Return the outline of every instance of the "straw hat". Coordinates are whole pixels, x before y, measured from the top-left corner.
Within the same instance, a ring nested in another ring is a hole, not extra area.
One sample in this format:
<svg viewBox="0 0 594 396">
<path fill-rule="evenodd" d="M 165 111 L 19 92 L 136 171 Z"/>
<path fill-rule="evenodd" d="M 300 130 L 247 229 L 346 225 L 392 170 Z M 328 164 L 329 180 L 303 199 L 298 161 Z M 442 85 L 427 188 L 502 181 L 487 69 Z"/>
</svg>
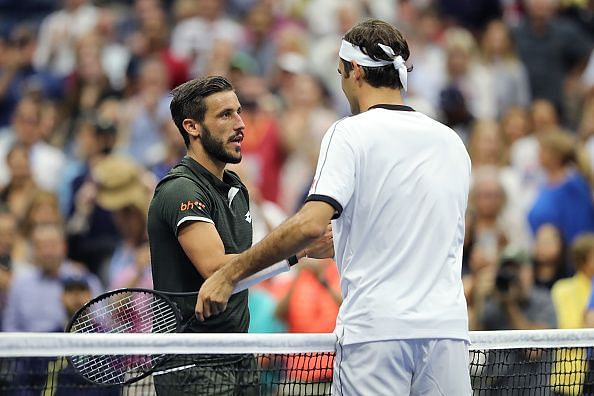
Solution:
<svg viewBox="0 0 594 396">
<path fill-rule="evenodd" d="M 113 211 L 133 206 L 140 210 L 143 214 L 147 214 L 148 208 L 149 196 L 148 191 L 141 179 L 141 171 L 136 163 L 126 158 L 115 155 L 110 155 L 100 161 L 93 170 L 93 177 L 98 187 L 97 198 L 97 203 L 106 210 Z"/>
</svg>

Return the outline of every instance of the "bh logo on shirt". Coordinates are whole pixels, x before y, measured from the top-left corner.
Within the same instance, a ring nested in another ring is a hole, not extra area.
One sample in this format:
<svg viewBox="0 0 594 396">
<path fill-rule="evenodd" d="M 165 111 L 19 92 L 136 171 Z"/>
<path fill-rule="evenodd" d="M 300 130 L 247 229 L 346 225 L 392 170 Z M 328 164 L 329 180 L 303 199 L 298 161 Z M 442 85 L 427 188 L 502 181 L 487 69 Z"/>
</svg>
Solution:
<svg viewBox="0 0 594 396">
<path fill-rule="evenodd" d="M 180 205 L 180 211 L 193 210 L 195 207 L 201 210 L 205 210 L 206 205 L 197 200 L 193 201 L 188 200 L 187 202 L 182 202 Z"/>
</svg>

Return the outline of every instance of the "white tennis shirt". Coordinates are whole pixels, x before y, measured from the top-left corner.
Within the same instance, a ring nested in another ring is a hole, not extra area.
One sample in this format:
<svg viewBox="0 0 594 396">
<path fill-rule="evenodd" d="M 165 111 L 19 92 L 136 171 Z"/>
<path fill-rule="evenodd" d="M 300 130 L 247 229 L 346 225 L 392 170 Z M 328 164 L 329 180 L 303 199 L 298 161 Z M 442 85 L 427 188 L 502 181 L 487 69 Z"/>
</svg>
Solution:
<svg viewBox="0 0 594 396">
<path fill-rule="evenodd" d="M 336 332 L 344 344 L 384 340 L 423 338 L 448 338 L 468 340 L 468 318 L 461 277 L 462 250 L 464 235 L 464 217 L 467 205 L 471 164 L 465 146 L 455 132 L 446 126 L 406 106 L 394 105 L 378 105 L 363 113 L 339 120 L 330 127 L 323 139 L 315 177 L 307 200 L 325 201 L 336 209 L 333 228 L 336 259 L 341 279 L 341 290 L 344 299 L 337 318 Z"/>
</svg>

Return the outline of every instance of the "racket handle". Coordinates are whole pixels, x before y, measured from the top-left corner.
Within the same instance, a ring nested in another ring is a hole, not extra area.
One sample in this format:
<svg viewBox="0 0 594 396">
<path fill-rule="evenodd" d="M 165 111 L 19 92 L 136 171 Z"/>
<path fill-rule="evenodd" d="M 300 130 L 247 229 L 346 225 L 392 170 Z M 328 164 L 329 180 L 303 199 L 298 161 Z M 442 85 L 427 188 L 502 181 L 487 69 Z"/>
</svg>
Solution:
<svg viewBox="0 0 594 396">
<path fill-rule="evenodd" d="M 288 271 L 290 267 L 286 260 L 282 260 L 282 261 L 275 264 L 255 273 L 250 276 L 243 279 L 239 281 L 233 291 L 234 294 L 244 290 L 264 280 L 268 279 L 277 275 L 284 272 Z"/>
</svg>

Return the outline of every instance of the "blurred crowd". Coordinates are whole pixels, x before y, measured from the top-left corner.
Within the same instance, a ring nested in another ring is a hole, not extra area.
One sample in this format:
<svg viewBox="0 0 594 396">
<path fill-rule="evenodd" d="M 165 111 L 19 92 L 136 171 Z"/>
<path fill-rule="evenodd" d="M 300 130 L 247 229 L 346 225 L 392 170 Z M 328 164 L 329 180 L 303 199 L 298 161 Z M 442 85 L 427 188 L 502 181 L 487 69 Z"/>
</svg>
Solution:
<svg viewBox="0 0 594 396">
<path fill-rule="evenodd" d="M 261 238 L 301 205 L 309 187 L 323 134 L 335 120 L 350 114 L 336 69 L 341 35 L 362 18 L 375 17 L 395 24 L 406 36 L 412 53 L 406 103 L 453 128 L 467 145 L 474 167 L 468 208 L 463 273 L 471 330 L 594 327 L 594 302 L 590 302 L 594 272 L 594 2 L 585 0 L 157 0 L 0 0 L 0 328 L 4 331 L 61 331 L 70 315 L 94 294 L 118 287 L 152 287 L 146 229 L 147 207 L 155 184 L 185 153 L 185 146 L 169 114 L 170 89 L 189 79 L 212 74 L 226 75 L 236 86 L 246 127 L 242 163 L 234 167 L 250 189 L 255 241 Z M 299 268 L 255 287 L 250 295 L 251 332 L 332 332 L 341 297 L 334 262 L 305 259 Z"/>
</svg>

